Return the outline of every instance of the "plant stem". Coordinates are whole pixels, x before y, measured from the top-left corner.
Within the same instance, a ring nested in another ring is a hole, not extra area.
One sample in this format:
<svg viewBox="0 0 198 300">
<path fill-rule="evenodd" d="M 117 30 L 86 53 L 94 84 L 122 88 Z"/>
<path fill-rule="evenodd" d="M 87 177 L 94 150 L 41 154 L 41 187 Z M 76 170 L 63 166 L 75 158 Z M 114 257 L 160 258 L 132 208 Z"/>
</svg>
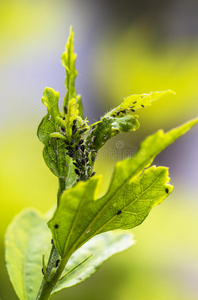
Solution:
<svg viewBox="0 0 198 300">
<path fill-rule="evenodd" d="M 45 277 L 44 277 L 39 291 L 36 300 L 48 300 L 52 291 L 60 277 L 62 273 L 69 258 L 70 257 L 65 257 L 65 258 L 61 260 L 58 267 L 56 267 L 56 261 L 60 259 L 60 255 L 58 253 L 54 244 L 53 243 L 46 270 L 48 280 L 46 281 Z M 65 180 L 59 178 L 59 187 L 57 197 L 57 205 L 59 204 L 59 200 L 61 195 L 63 191 L 67 189 Z"/>
</svg>

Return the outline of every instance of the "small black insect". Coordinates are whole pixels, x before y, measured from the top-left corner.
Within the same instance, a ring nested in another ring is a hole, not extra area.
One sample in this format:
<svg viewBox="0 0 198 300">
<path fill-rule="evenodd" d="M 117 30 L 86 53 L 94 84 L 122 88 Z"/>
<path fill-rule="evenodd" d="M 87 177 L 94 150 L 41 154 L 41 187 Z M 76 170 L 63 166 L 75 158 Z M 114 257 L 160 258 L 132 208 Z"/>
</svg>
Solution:
<svg viewBox="0 0 198 300">
<path fill-rule="evenodd" d="M 126 110 L 122 110 L 121 113 L 126 113 Z"/>
<path fill-rule="evenodd" d="M 84 143 L 84 140 L 82 138 L 79 142 L 79 146 L 80 145 Z"/>
<path fill-rule="evenodd" d="M 64 115 L 63 120 L 65 120 L 65 116 Z"/>
<path fill-rule="evenodd" d="M 72 132 L 73 136 L 77 131 L 77 128 L 73 129 L 73 126 L 72 128 Z"/>
<path fill-rule="evenodd" d="M 79 145 L 76 145 L 75 148 L 76 151 L 78 151 L 79 147 Z"/>
<path fill-rule="evenodd" d="M 58 229 L 59 227 L 58 223 L 57 225 L 56 223 L 54 226 L 55 229 Z"/>
<path fill-rule="evenodd" d="M 96 161 L 95 160 L 95 157 L 93 155 L 91 158 L 92 162 Z"/>
<path fill-rule="evenodd" d="M 144 108 L 144 106 L 145 105 L 141 104 L 141 107 Z"/>
<path fill-rule="evenodd" d="M 70 148 L 72 147 L 68 146 L 65 148 L 70 151 L 72 149 Z"/>
<path fill-rule="evenodd" d="M 61 131 L 65 133 L 66 132 L 65 127 L 61 126 L 61 129 L 60 127 Z"/>
<path fill-rule="evenodd" d="M 96 173 L 97 172 L 93 172 L 91 175 L 92 178 Z"/>
<path fill-rule="evenodd" d="M 67 106 L 64 106 L 64 111 L 66 115 L 67 113 Z"/>
<path fill-rule="evenodd" d="M 76 140 L 72 140 L 70 144 L 73 145 L 76 143 Z"/>
<path fill-rule="evenodd" d="M 67 154 L 69 157 L 73 157 L 73 152 L 69 151 L 68 153 L 67 151 Z"/>
<path fill-rule="evenodd" d="M 85 145 L 81 145 L 81 149 L 83 153 L 85 149 Z"/>
<path fill-rule="evenodd" d="M 120 210 L 115 214 L 119 215 L 123 212 Z"/>
<path fill-rule="evenodd" d="M 79 133 L 80 134 L 82 134 L 88 130 L 86 129 L 82 129 L 84 130 L 80 130 Z"/>
<path fill-rule="evenodd" d="M 136 104 L 137 102 L 138 101 L 134 101 L 133 104 Z"/>
<path fill-rule="evenodd" d="M 73 162 L 74 166 L 78 168 L 78 167 L 77 163 Z"/>
<path fill-rule="evenodd" d="M 80 173 L 78 169 L 75 169 L 75 173 L 79 176 L 80 176 Z"/>
<path fill-rule="evenodd" d="M 73 121 L 73 125 L 76 125 L 77 120 L 76 119 Z"/>
<path fill-rule="evenodd" d="M 86 160 L 84 159 L 82 159 L 82 165 L 86 165 Z"/>
<path fill-rule="evenodd" d="M 167 188 L 166 187 L 165 191 L 168 195 L 169 192 L 169 189 Z"/>
<path fill-rule="evenodd" d="M 59 258 L 56 262 L 56 268 L 57 268 L 60 262 L 60 260 Z"/>
<path fill-rule="evenodd" d="M 81 160 L 77 158 L 76 161 L 78 165 L 81 165 Z"/>
<path fill-rule="evenodd" d="M 133 112 L 135 112 L 135 110 L 133 109 L 130 110 Z"/>
<path fill-rule="evenodd" d="M 54 243 L 52 238 L 51 241 L 52 246 Z"/>
</svg>

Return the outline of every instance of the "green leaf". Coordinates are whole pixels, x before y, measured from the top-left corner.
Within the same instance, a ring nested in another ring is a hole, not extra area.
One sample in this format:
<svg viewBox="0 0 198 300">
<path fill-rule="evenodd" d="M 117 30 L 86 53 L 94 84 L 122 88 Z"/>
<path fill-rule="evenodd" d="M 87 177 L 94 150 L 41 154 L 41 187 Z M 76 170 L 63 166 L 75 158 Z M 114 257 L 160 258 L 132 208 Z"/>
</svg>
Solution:
<svg viewBox="0 0 198 300">
<path fill-rule="evenodd" d="M 77 76 L 78 73 L 75 67 L 76 59 L 77 55 L 74 52 L 74 45 L 73 47 L 74 35 L 73 29 L 71 26 L 70 31 L 70 35 L 67 42 L 65 51 L 62 55 L 61 58 L 61 62 L 64 67 L 65 67 L 66 73 L 66 77 L 65 81 L 66 91 L 67 91 L 63 102 L 63 112 L 64 110 L 64 106 L 67 106 L 69 102 L 72 98 L 76 98 L 76 104 L 80 105 L 79 106 L 79 114 L 83 119 L 83 108 L 80 95 L 77 95 L 75 87 L 75 80 Z"/>
<path fill-rule="evenodd" d="M 137 130 L 139 128 L 139 124 L 138 119 L 137 121 L 138 116 L 133 116 L 128 115 L 118 118 L 108 116 L 102 119 L 102 120 L 96 128 L 87 138 L 87 145 L 90 145 L 90 143 L 94 143 L 93 144 L 92 148 L 96 151 L 98 151 L 110 138 L 115 136 L 119 133 L 133 131 Z"/>
<path fill-rule="evenodd" d="M 119 133 L 125 132 L 134 131 L 138 129 L 140 125 L 138 121 L 138 116 L 133 114 L 136 110 L 150 106 L 152 102 L 157 100 L 161 97 L 168 94 L 174 94 L 174 92 L 170 90 L 159 92 L 153 92 L 148 94 L 132 95 L 124 99 L 124 100 L 120 105 L 113 109 L 102 117 L 101 120 L 94 125 L 91 132 L 87 138 L 87 145 L 91 145 L 91 149 L 94 149 L 94 151 L 98 151 L 110 138 L 115 136 Z"/>
<path fill-rule="evenodd" d="M 33 210 L 25 210 L 16 217 L 8 228 L 5 239 L 6 253 L 6 264 L 11 281 L 20 300 L 35 300 L 43 277 L 42 272 L 42 253 L 46 254 L 46 259 L 48 259 L 49 253 L 51 247 L 50 243 L 51 237 L 50 231 L 46 224 L 48 218 Z"/>
<path fill-rule="evenodd" d="M 151 106 L 152 102 L 156 101 L 157 100 L 161 97 L 165 95 L 171 94 L 175 94 L 175 92 L 171 90 L 166 90 L 168 91 L 162 91 L 152 92 L 148 94 L 137 94 L 131 95 L 125 98 L 124 100 L 119 106 L 112 110 L 103 117 L 104 118 L 108 116 L 112 116 L 114 114 L 118 115 L 124 110 L 126 110 L 127 111 L 122 113 L 126 114 L 124 113 L 128 112 L 126 113 L 133 113 L 137 110 L 141 108 L 145 108 Z"/>
<path fill-rule="evenodd" d="M 109 232 L 98 235 L 89 241 L 74 253 L 69 260 L 67 265 L 59 281 L 53 291 L 51 295 L 55 294 L 63 289 L 76 285 L 80 283 L 88 278 L 97 271 L 103 262 L 116 253 L 120 252 L 125 250 L 134 244 L 133 236 L 129 233 L 113 232 Z"/>
<path fill-rule="evenodd" d="M 44 215 L 42 215 L 38 212 L 34 210 L 26 210 L 20 213 L 12 222 L 7 231 L 5 239 L 6 253 L 6 264 L 11 281 L 20 300 L 35 300 L 43 277 L 42 272 L 42 254 L 45 253 L 45 260 L 47 263 L 51 247 L 51 234 L 49 229 L 46 224 L 47 220 L 52 216 L 54 209 Z M 115 233 L 107 233 L 97 236 L 87 243 L 72 255 L 67 264 L 61 278 L 52 293 L 52 295 L 63 289 L 80 283 L 88 278 L 97 271 L 101 264 L 111 256 L 128 248 L 134 244 L 133 235 L 126 233 L 117 232 Z"/>
<path fill-rule="evenodd" d="M 101 198 L 96 201 L 101 179 L 102 178 L 98 176 L 84 182 L 79 182 L 75 187 L 64 192 L 61 197 L 59 206 L 56 211 L 54 216 L 48 224 L 52 232 L 56 248 L 62 257 L 69 256 L 88 240 L 99 233 L 115 229 L 128 229 L 138 225 L 146 218 L 152 207 L 162 202 L 171 192 L 173 187 L 166 183 L 169 181 L 167 168 L 161 167 L 152 167 L 146 170 L 140 175 L 144 168 L 149 166 L 156 155 L 159 153 L 198 122 L 198 118 L 181 126 L 166 133 L 159 131 L 145 140 L 141 145 L 136 155 L 123 161 L 117 163 L 115 169 L 113 177 L 108 192 Z"/>
</svg>

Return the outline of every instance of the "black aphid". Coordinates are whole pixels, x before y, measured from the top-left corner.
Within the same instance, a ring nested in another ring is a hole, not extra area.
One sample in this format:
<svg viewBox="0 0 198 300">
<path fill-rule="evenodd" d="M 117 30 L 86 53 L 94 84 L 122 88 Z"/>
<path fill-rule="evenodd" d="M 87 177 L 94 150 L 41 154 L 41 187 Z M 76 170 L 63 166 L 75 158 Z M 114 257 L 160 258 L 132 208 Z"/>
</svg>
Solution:
<svg viewBox="0 0 198 300">
<path fill-rule="evenodd" d="M 59 258 L 56 262 L 56 268 L 57 268 L 60 262 L 60 260 Z"/>
<path fill-rule="evenodd" d="M 85 145 L 81 145 L 81 149 L 83 153 L 85 149 Z"/>
<path fill-rule="evenodd" d="M 81 165 L 81 160 L 77 158 L 76 161 L 78 165 Z"/>
<path fill-rule="evenodd" d="M 75 169 L 75 173 L 79 176 L 80 176 L 80 173 L 78 169 Z"/>
<path fill-rule="evenodd" d="M 82 134 L 88 130 L 86 129 L 82 129 L 84 130 L 80 130 L 79 133 L 80 134 Z"/>
<path fill-rule="evenodd" d="M 70 144 L 73 145 L 76 143 L 76 140 L 72 140 Z"/>
<path fill-rule="evenodd" d="M 136 104 L 137 102 L 138 101 L 134 101 L 133 104 Z"/>
<path fill-rule="evenodd" d="M 72 149 L 70 148 L 72 147 L 68 146 L 65 148 L 70 151 Z"/>
<path fill-rule="evenodd" d="M 58 223 L 57 225 L 56 223 L 54 226 L 55 229 L 58 229 L 59 227 Z"/>
<path fill-rule="evenodd" d="M 67 152 L 67 155 L 71 157 L 73 157 L 73 152 Z"/>
<path fill-rule="evenodd" d="M 92 178 L 96 173 L 97 172 L 93 172 L 91 175 Z"/>
<path fill-rule="evenodd" d="M 145 105 L 141 104 L 142 108 L 144 108 L 144 106 Z"/>
<path fill-rule="evenodd" d="M 135 112 L 135 110 L 133 109 L 130 110 L 133 112 Z"/>
<path fill-rule="evenodd" d="M 65 127 L 61 126 L 61 131 L 65 133 L 66 132 Z"/>
<path fill-rule="evenodd" d="M 167 188 L 166 187 L 165 191 L 168 195 L 169 192 L 169 189 Z"/>
<path fill-rule="evenodd" d="M 76 125 L 77 120 L 76 119 L 73 121 L 73 125 Z"/>
<path fill-rule="evenodd" d="M 119 215 L 123 212 L 120 210 L 115 214 Z"/>
<path fill-rule="evenodd" d="M 91 159 L 93 163 L 95 160 L 95 156 L 92 156 Z"/>
<path fill-rule="evenodd" d="M 121 113 L 126 113 L 126 110 L 122 110 Z"/>
<path fill-rule="evenodd" d="M 77 128 L 74 129 L 72 129 L 72 134 L 74 135 L 77 132 Z M 73 127 L 72 127 L 73 128 Z"/>
<path fill-rule="evenodd" d="M 78 169 L 78 167 L 77 163 L 73 162 L 74 166 L 76 166 Z"/>
<path fill-rule="evenodd" d="M 76 151 L 78 151 L 79 147 L 79 145 L 76 145 L 75 148 Z"/>
<path fill-rule="evenodd" d="M 84 143 L 84 140 L 82 138 L 79 142 L 79 146 L 80 145 Z"/>
<path fill-rule="evenodd" d="M 84 159 L 82 159 L 82 164 L 85 165 L 86 164 L 86 160 Z"/>
<path fill-rule="evenodd" d="M 52 238 L 51 241 L 52 246 L 54 243 Z"/>
<path fill-rule="evenodd" d="M 65 116 L 64 115 L 63 120 L 65 120 Z"/>
<path fill-rule="evenodd" d="M 67 113 L 67 106 L 64 106 L 64 111 L 66 115 Z"/>
</svg>

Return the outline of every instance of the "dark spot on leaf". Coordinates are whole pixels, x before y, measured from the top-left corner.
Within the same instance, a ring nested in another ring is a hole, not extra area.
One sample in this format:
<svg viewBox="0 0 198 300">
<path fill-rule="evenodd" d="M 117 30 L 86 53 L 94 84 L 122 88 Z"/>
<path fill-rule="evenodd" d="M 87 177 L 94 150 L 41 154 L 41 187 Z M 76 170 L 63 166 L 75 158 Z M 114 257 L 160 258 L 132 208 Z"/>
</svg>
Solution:
<svg viewBox="0 0 198 300">
<path fill-rule="evenodd" d="M 167 188 L 166 187 L 165 191 L 168 195 L 169 192 L 169 189 Z"/>
<path fill-rule="evenodd" d="M 57 225 L 56 223 L 54 226 L 55 229 L 58 229 L 59 227 L 58 223 Z"/>
<path fill-rule="evenodd" d="M 60 262 L 60 260 L 59 258 L 56 262 L 56 268 L 57 268 Z"/>
<path fill-rule="evenodd" d="M 120 210 L 115 214 L 119 215 L 123 212 Z"/>
</svg>

